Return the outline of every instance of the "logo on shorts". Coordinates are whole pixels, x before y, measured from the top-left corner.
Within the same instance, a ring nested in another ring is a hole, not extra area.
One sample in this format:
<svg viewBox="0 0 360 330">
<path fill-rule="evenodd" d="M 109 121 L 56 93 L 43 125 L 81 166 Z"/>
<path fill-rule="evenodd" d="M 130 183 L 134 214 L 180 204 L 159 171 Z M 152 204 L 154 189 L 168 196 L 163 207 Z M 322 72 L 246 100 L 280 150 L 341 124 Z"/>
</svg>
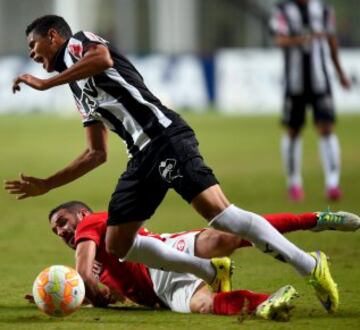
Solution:
<svg viewBox="0 0 360 330">
<path fill-rule="evenodd" d="M 180 252 L 184 251 L 185 247 L 185 242 L 182 238 L 181 240 L 179 240 L 176 244 L 175 248 L 180 251 L 182 251 Z"/>
<path fill-rule="evenodd" d="M 161 161 L 161 162 L 159 166 L 159 171 L 162 178 L 169 183 L 170 183 L 177 178 L 181 178 L 182 176 L 180 172 L 179 168 L 176 168 L 177 162 L 175 159 L 166 159 L 165 161 Z"/>
</svg>

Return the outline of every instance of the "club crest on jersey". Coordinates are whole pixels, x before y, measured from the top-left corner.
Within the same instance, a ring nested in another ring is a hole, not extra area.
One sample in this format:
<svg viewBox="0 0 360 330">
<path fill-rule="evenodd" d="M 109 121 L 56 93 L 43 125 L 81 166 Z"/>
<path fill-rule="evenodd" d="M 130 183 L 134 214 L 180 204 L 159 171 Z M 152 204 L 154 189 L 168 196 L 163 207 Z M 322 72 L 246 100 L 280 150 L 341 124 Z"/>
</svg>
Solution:
<svg viewBox="0 0 360 330">
<path fill-rule="evenodd" d="M 159 171 L 162 178 L 169 183 L 170 183 L 177 178 L 181 178 L 182 176 L 180 173 L 180 169 L 176 167 L 177 163 L 178 162 L 174 159 L 166 159 L 165 161 L 161 161 L 160 165 L 159 166 Z"/>
<path fill-rule="evenodd" d="M 176 244 L 175 248 L 180 251 L 183 252 L 185 249 L 186 244 L 184 240 L 185 239 L 180 239 L 182 240 L 179 240 Z"/>
<path fill-rule="evenodd" d="M 68 45 L 68 49 L 70 54 L 74 56 L 75 58 L 79 59 L 82 57 L 83 47 L 81 43 L 73 39 L 72 38 Z"/>
</svg>

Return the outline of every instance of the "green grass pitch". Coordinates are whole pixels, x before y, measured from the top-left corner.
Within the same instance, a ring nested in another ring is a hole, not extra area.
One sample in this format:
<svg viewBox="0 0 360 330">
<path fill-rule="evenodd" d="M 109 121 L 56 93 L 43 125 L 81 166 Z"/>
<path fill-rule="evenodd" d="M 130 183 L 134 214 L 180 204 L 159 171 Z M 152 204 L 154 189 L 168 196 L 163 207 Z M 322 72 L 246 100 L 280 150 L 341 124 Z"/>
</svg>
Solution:
<svg viewBox="0 0 360 330">
<path fill-rule="evenodd" d="M 0 329 L 223 329 L 360 329 L 360 233 L 325 232 L 321 233 L 299 232 L 288 235 L 290 239 L 307 251 L 322 249 L 331 256 L 333 275 L 339 285 L 341 301 L 339 313 L 333 316 L 326 315 L 313 293 L 296 272 L 287 265 L 276 261 L 252 248 L 242 249 L 233 256 L 237 267 L 234 277 L 234 288 L 244 288 L 269 293 L 286 284 L 293 284 L 301 294 L 289 324 L 246 319 L 241 325 L 236 317 L 222 317 L 210 315 L 186 315 L 163 311 L 151 311 L 141 308 L 122 306 L 109 310 L 83 308 L 75 314 L 63 319 L 54 319 L 43 314 L 23 299 L 23 295 L 31 291 L 32 283 L 38 273 L 47 266 L 54 264 L 74 265 L 74 254 L 57 238 L 50 232 L 47 219 L 48 210 L 64 200 L 79 199 L 89 204 L 96 210 L 104 210 L 118 177 L 125 167 L 126 159 L 125 148 L 115 135 L 110 135 L 109 160 L 105 165 L 73 183 L 40 197 L 17 201 L 2 189 L 0 193 L 1 217 L 0 228 Z M 246 209 L 261 213 L 286 212 L 300 212 L 322 210 L 329 206 L 335 210 L 342 209 L 360 213 L 360 115 L 343 115 L 339 117 L 338 132 L 342 147 L 342 186 L 345 197 L 339 202 L 329 204 L 324 198 L 323 178 L 315 133 L 309 121 L 304 133 L 304 175 L 306 199 L 302 204 L 292 204 L 286 197 L 279 147 L 280 129 L 278 117 L 227 117 L 212 113 L 202 115 L 184 115 L 197 132 L 201 149 L 206 161 L 214 170 L 226 194 L 231 201 Z M 24 116 L 20 115 L 0 116 L 1 179 L 13 179 L 21 172 L 30 175 L 44 177 L 63 167 L 85 148 L 84 132 L 79 118 L 62 118 L 35 114 Z M 171 191 L 154 217 L 147 224 L 150 229 L 157 231 L 175 231 L 202 227 L 206 223 L 179 197 Z"/>
</svg>

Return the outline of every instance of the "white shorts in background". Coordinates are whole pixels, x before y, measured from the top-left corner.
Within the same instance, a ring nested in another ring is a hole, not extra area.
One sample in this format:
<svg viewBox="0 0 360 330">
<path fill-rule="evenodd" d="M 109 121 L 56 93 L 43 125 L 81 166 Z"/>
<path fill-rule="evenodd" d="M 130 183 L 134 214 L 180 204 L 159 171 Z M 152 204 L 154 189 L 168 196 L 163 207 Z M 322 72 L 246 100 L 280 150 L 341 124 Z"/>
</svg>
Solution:
<svg viewBox="0 0 360 330">
<path fill-rule="evenodd" d="M 204 281 L 192 274 L 185 273 L 169 272 L 149 268 L 149 272 L 154 286 L 154 291 L 164 304 L 169 307 L 172 311 L 184 313 L 190 313 L 190 300 L 196 290 Z M 174 234 L 162 234 L 161 237 L 165 238 L 164 243 L 173 247 L 180 251 L 193 255 L 194 255 L 195 237 L 200 231 L 190 231 Z"/>
</svg>

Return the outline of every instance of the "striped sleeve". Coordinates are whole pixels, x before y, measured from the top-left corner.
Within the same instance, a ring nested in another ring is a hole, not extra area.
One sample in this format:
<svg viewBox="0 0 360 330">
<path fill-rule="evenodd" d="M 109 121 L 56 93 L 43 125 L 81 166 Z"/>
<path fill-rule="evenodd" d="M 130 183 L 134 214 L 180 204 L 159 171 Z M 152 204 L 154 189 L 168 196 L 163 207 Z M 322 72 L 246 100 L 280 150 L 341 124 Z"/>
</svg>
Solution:
<svg viewBox="0 0 360 330">
<path fill-rule="evenodd" d="M 70 38 L 67 46 L 68 62 L 76 63 L 78 61 L 83 57 L 91 45 L 97 44 L 101 44 L 107 46 L 108 42 L 104 39 L 91 32 L 84 31 L 80 31 L 75 34 Z M 90 111 L 88 106 L 92 107 L 92 103 L 93 101 L 88 98 L 86 94 L 80 91 L 81 90 L 76 91 L 73 89 L 80 89 L 75 82 L 72 87 L 75 100 L 78 111 L 82 117 L 82 122 L 84 127 L 94 124 L 100 121 L 92 115 L 94 114 Z M 91 78 L 89 78 L 89 83 L 92 83 Z M 82 100 L 78 99 L 81 94 Z"/>
<path fill-rule="evenodd" d="M 69 53 L 74 59 L 78 60 L 82 58 L 86 52 L 89 47 L 90 46 L 94 44 L 101 44 L 107 46 L 108 42 L 104 39 L 91 32 L 84 31 L 80 31 L 73 35 L 70 39 L 67 46 L 67 49 Z"/>
</svg>

